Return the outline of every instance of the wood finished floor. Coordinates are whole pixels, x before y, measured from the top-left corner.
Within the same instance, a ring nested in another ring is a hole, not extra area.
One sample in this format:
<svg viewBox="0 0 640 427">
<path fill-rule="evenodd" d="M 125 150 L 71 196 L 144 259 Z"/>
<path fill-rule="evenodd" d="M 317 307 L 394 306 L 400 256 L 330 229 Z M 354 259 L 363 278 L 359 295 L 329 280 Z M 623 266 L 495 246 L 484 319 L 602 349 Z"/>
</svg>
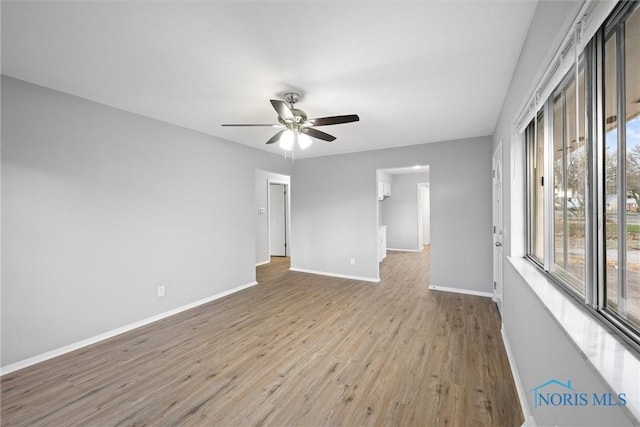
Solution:
<svg viewBox="0 0 640 427">
<path fill-rule="evenodd" d="M 501 338 L 499 315 L 491 299 L 428 290 L 429 266 L 427 249 L 424 253 L 390 253 L 381 265 L 382 281 L 378 284 L 326 277 L 288 271 L 288 258 L 274 258 L 272 263 L 258 268 L 259 285 L 119 336 L 2 377 L 2 426 L 229 426 L 233 425 L 314 426 L 324 425 L 347 426 L 376 425 L 401 426 L 520 426 L 523 420 Z"/>
</svg>

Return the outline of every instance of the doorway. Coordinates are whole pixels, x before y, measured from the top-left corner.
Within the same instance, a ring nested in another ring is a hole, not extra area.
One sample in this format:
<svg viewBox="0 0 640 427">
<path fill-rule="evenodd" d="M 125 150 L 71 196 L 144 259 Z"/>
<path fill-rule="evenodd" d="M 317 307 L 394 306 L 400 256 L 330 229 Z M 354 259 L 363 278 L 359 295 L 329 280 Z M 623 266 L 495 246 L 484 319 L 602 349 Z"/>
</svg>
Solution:
<svg viewBox="0 0 640 427">
<path fill-rule="evenodd" d="M 378 259 L 378 272 L 384 264 L 385 254 L 396 252 L 409 252 L 420 253 L 429 263 L 429 246 L 431 242 L 430 211 L 430 188 L 429 165 L 414 165 L 406 167 L 380 169 L 376 171 L 377 191 Z"/>
<path fill-rule="evenodd" d="M 284 183 L 271 182 L 269 182 L 268 205 L 269 229 L 269 255 L 272 257 L 289 257 L 289 229 L 288 200 L 288 184 Z"/>
</svg>

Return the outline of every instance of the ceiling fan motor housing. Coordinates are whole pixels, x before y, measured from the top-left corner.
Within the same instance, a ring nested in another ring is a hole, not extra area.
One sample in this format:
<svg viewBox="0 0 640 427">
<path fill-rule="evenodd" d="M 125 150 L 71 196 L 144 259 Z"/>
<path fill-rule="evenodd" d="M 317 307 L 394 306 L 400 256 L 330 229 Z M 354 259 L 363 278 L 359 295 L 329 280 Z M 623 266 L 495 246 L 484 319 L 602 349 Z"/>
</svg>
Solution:
<svg viewBox="0 0 640 427">
<path fill-rule="evenodd" d="M 305 123 L 307 121 L 307 117 L 306 113 L 302 110 L 294 108 L 291 108 L 290 110 L 294 117 L 294 121 L 285 120 L 278 116 L 278 121 L 282 124 L 287 125 L 288 128 L 290 124 L 292 128 L 291 130 L 298 130 L 294 128 Z"/>
<path fill-rule="evenodd" d="M 300 94 L 292 92 L 290 93 L 288 93 L 284 94 L 284 100 L 288 103 L 292 105 L 298 102 L 301 98 Z"/>
</svg>

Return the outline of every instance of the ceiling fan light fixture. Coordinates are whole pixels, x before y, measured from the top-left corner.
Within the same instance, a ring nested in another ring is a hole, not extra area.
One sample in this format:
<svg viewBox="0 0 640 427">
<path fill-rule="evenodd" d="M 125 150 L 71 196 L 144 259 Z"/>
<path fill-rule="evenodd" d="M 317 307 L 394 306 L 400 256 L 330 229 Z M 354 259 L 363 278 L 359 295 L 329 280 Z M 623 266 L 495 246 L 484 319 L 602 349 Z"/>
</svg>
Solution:
<svg viewBox="0 0 640 427">
<path fill-rule="evenodd" d="M 281 136 L 279 142 L 280 148 L 284 149 L 282 150 L 288 151 L 292 150 L 294 142 L 294 135 L 293 131 L 289 130 L 286 130 Z"/>
<path fill-rule="evenodd" d="M 278 142 L 281 149 L 285 151 L 291 151 L 293 157 L 293 151 L 296 145 L 303 150 L 308 148 L 312 143 L 314 138 L 329 142 L 335 141 L 336 137 L 320 130 L 316 129 L 315 127 L 350 123 L 359 121 L 359 116 L 355 114 L 324 117 L 309 119 L 304 111 L 298 108 L 295 108 L 295 104 L 301 99 L 300 95 L 296 93 L 286 93 L 284 96 L 284 101 L 273 99 L 269 100 L 272 106 L 278 115 L 277 119 L 278 123 L 272 124 L 260 124 L 250 123 L 240 124 L 236 123 L 230 124 L 225 123 L 221 126 L 269 126 L 282 129 L 270 138 L 266 143 L 268 145 Z"/>
<path fill-rule="evenodd" d="M 312 143 L 313 142 L 311 138 L 305 134 L 304 133 L 300 133 L 296 136 L 298 136 L 298 144 L 301 149 L 304 150 L 309 147 Z"/>
</svg>

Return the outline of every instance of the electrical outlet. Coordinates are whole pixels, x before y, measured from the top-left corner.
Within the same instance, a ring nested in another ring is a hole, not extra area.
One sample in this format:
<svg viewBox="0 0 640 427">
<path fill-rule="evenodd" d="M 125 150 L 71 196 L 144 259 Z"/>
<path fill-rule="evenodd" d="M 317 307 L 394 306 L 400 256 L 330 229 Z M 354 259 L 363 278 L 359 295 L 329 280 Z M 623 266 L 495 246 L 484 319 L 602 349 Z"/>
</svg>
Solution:
<svg viewBox="0 0 640 427">
<path fill-rule="evenodd" d="M 352 257 L 350 260 L 350 264 L 352 265 L 356 265 L 356 259 Z"/>
<path fill-rule="evenodd" d="M 157 297 L 164 297 L 165 295 L 165 285 L 161 285 L 157 287 Z"/>
</svg>

